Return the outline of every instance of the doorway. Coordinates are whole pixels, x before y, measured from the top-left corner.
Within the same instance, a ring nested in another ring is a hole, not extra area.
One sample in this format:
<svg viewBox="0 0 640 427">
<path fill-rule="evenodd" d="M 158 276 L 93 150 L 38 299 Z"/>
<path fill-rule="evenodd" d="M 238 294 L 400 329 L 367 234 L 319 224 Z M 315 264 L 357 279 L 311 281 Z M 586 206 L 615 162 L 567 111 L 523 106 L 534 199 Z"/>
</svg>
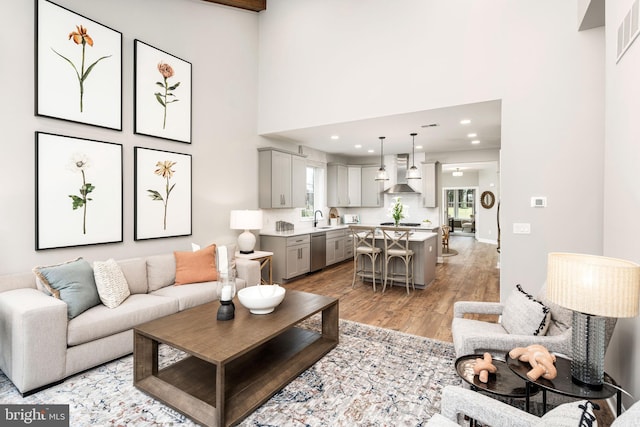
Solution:
<svg viewBox="0 0 640 427">
<path fill-rule="evenodd" d="M 448 187 L 443 189 L 444 210 L 443 214 L 444 224 L 449 225 L 451 233 L 455 235 L 462 235 L 475 237 L 476 229 L 477 193 L 478 187 Z"/>
</svg>

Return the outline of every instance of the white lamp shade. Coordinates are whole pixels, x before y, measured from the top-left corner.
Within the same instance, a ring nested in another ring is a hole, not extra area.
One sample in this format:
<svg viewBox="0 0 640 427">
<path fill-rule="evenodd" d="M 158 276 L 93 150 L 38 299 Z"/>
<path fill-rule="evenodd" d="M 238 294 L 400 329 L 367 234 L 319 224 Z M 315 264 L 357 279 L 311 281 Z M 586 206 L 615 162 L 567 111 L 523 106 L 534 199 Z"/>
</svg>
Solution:
<svg viewBox="0 0 640 427">
<path fill-rule="evenodd" d="M 258 230 L 262 228 L 263 218 L 261 210 L 232 210 L 230 213 L 230 228 L 238 230 Z"/>
<path fill-rule="evenodd" d="M 388 174 L 384 168 L 385 167 L 382 167 L 377 171 L 375 179 L 377 181 L 389 180 Z"/>
<path fill-rule="evenodd" d="M 566 253 L 550 253 L 548 257 L 547 296 L 551 301 L 569 309 L 583 313 L 599 316 L 620 318 L 638 316 L 640 301 L 640 266 L 630 261 L 593 255 Z"/>
<path fill-rule="evenodd" d="M 252 253 L 254 249 L 256 241 L 255 235 L 248 230 L 258 230 L 262 228 L 262 223 L 263 219 L 261 210 L 232 210 L 230 213 L 230 229 L 243 230 L 245 231 L 238 236 L 238 248 L 241 253 Z"/>
</svg>

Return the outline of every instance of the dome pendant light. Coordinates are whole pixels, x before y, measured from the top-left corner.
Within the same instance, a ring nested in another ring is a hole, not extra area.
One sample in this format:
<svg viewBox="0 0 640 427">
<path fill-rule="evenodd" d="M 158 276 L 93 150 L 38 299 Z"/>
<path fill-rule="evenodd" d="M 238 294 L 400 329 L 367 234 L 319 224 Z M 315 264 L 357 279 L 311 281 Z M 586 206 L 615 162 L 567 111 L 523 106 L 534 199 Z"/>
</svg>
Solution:
<svg viewBox="0 0 640 427">
<path fill-rule="evenodd" d="M 410 136 L 412 136 L 413 140 L 412 141 L 412 165 L 407 171 L 406 178 L 409 179 L 419 179 L 421 178 L 419 169 L 415 166 L 415 137 L 418 133 L 411 133 Z"/>
<path fill-rule="evenodd" d="M 376 174 L 375 180 L 378 181 L 385 181 L 389 179 L 383 163 L 383 141 L 386 137 L 382 136 L 380 138 L 379 136 L 381 146 L 380 155 L 380 167 Z"/>
</svg>

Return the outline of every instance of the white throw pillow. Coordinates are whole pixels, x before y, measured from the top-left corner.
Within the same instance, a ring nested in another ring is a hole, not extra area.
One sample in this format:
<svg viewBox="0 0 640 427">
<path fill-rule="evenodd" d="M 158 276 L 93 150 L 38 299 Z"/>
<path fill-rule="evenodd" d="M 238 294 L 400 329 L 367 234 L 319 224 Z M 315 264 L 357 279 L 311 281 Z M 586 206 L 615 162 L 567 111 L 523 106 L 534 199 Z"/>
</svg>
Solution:
<svg viewBox="0 0 640 427">
<path fill-rule="evenodd" d="M 130 294 L 129 286 L 123 273 L 119 265 L 112 259 L 105 261 L 95 261 L 93 266 L 94 276 L 99 297 L 103 304 L 109 308 L 115 308 L 121 304 Z"/>
<path fill-rule="evenodd" d="M 531 295 L 525 292 L 518 284 L 506 301 L 502 315 L 502 325 L 510 334 L 529 335 L 545 335 L 549 327 L 551 314 L 550 309 Z"/>
</svg>

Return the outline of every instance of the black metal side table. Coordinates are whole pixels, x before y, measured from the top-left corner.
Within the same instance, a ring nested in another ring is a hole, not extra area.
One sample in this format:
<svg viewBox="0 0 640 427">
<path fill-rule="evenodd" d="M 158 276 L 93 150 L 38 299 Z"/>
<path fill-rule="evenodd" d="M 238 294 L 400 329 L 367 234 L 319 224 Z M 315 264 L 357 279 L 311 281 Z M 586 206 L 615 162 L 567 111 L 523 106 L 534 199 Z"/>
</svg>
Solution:
<svg viewBox="0 0 640 427">
<path fill-rule="evenodd" d="M 483 355 L 477 354 L 460 356 L 455 362 L 456 372 L 461 378 L 471 386 L 472 390 L 485 392 L 505 397 L 516 398 L 525 398 L 525 408 L 528 413 L 529 409 L 529 397 L 538 393 L 537 387 L 528 387 L 528 381 L 525 381 L 517 375 L 508 367 L 505 359 L 497 357 L 493 354 L 493 363 L 497 369 L 496 374 L 489 374 L 489 378 L 486 384 L 480 381 L 477 375 L 475 375 L 473 369 L 477 358 L 483 359 Z"/>
<path fill-rule="evenodd" d="M 557 355 L 555 365 L 557 372 L 557 376 L 552 380 L 548 380 L 541 377 L 533 383 L 526 375 L 531 369 L 529 362 L 522 362 L 517 359 L 512 359 L 507 353 L 506 358 L 506 363 L 510 370 L 515 373 L 518 377 L 525 381 L 527 390 L 532 386 L 536 386 L 536 392 L 541 388 L 543 393 L 543 411 L 546 411 L 546 392 L 549 391 L 563 395 L 581 399 L 596 400 L 604 400 L 616 395 L 616 404 L 617 416 L 620 416 L 622 409 L 622 393 L 621 389 L 611 386 L 616 383 L 609 375 L 605 373 L 605 383 L 601 389 L 597 390 L 584 385 L 580 385 L 573 382 L 571 375 L 571 359 Z M 527 402 L 532 394 L 527 393 Z"/>
</svg>

